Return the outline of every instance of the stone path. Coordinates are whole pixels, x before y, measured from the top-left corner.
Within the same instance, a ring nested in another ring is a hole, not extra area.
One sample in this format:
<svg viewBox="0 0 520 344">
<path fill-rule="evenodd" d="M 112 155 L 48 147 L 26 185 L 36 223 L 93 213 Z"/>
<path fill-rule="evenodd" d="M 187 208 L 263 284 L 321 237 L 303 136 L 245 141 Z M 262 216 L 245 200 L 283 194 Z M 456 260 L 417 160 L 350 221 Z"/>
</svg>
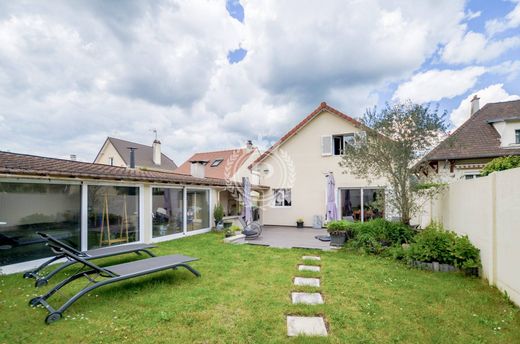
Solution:
<svg viewBox="0 0 520 344">
<path fill-rule="evenodd" d="M 299 265 L 299 271 L 307 271 L 320 272 L 320 267 L 318 266 L 303 265 Z"/>
<path fill-rule="evenodd" d="M 295 304 L 309 304 L 307 305 L 323 304 L 324 302 L 321 294 L 319 293 L 311 293 L 293 292 L 292 294 L 291 292 L 292 303 Z"/>
<path fill-rule="evenodd" d="M 287 316 L 287 332 L 288 336 L 297 336 L 301 335 L 310 336 L 327 336 L 328 334 L 324 319 L 320 316 L 313 317 L 297 316 Z M 317 292 L 312 293 L 300 292 L 291 292 L 292 304 L 316 305 L 325 303 L 321 294 Z M 320 278 L 314 278 L 294 277 L 294 286 L 301 286 L 320 287 Z M 319 266 L 298 264 L 298 271 L 304 271 L 321 272 L 321 268 Z M 309 261 L 321 261 L 321 258 L 317 256 L 303 256 L 302 259 Z"/>
</svg>

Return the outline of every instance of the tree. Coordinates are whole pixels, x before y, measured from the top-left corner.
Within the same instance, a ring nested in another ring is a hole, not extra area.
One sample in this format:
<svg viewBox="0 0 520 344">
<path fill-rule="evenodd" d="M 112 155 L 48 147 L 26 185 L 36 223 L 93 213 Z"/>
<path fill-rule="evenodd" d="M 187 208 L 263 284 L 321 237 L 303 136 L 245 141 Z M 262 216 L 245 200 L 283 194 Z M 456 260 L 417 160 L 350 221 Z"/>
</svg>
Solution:
<svg viewBox="0 0 520 344">
<path fill-rule="evenodd" d="M 409 224 L 410 220 L 417 208 L 414 197 L 417 181 L 414 165 L 422 155 L 430 149 L 438 140 L 439 136 L 445 132 L 446 128 L 444 121 L 447 112 L 439 114 L 438 108 L 432 109 L 428 106 L 416 104 L 409 101 L 402 103 L 386 104 L 385 108 L 378 112 L 376 108 L 366 111 L 361 120 L 365 127 L 366 135 L 359 135 L 355 143 L 344 147 L 344 153 L 340 165 L 346 169 L 345 171 L 361 178 L 385 178 L 388 182 L 390 187 L 387 191 L 387 201 L 399 214 L 403 223 Z"/>
</svg>

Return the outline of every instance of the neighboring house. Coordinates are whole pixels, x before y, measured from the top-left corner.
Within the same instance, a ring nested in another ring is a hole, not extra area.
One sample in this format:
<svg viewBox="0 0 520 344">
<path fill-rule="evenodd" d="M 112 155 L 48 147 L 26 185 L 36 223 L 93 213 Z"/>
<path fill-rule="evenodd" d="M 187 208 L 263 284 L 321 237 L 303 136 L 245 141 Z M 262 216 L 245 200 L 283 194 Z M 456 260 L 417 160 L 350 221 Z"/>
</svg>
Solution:
<svg viewBox="0 0 520 344">
<path fill-rule="evenodd" d="M 257 185 L 259 181 L 258 175 L 255 174 L 247 167 L 261 155 L 258 148 L 254 146 L 252 142 L 248 141 L 245 148 L 240 148 L 227 150 L 197 153 L 192 156 L 176 169 L 173 173 L 184 175 L 189 175 L 201 178 L 207 177 L 224 181 L 229 185 L 241 183 L 243 177 L 248 177 L 252 184 Z M 241 212 L 240 201 L 240 195 L 234 194 L 228 190 L 221 190 L 218 194 L 218 199 L 222 205 L 226 216 L 236 216 Z M 254 195 L 254 199 L 257 203 L 259 195 Z"/>
<path fill-rule="evenodd" d="M 476 95 L 472 100 L 470 118 L 457 129 L 447 138 L 421 159 L 422 163 L 427 162 L 426 168 L 423 164 L 418 165 L 424 175 L 430 176 L 432 172 L 436 178 L 437 177 L 446 182 L 459 179 L 472 179 L 480 176 L 480 170 L 490 161 L 494 158 L 511 155 L 520 155 L 520 100 L 486 104 L 483 108 L 479 110 L 479 99 Z"/>
<path fill-rule="evenodd" d="M 135 167 L 141 169 L 146 169 L 172 171 L 176 169 L 177 167 L 173 160 L 161 152 L 161 142 L 155 139 L 151 147 L 141 144 L 111 137 L 108 137 L 95 158 L 94 163 L 122 167 Z M 135 166 L 131 166 L 132 162 L 131 160 L 132 150 L 133 150 Z"/>
<path fill-rule="evenodd" d="M 260 185 L 270 186 L 271 190 L 263 196 L 264 204 L 262 215 L 264 224 L 293 226 L 298 218 L 303 218 L 306 226 L 312 226 L 316 215 L 325 220 L 326 210 L 326 175 L 332 172 L 336 183 L 336 201 L 340 218 L 351 217 L 358 220 L 384 216 L 384 181 L 360 179 L 348 173 L 339 165 L 344 146 L 364 137 L 366 127 L 356 120 L 327 105 L 324 101 L 319 107 L 306 117 L 256 160 L 250 168 L 260 175 Z"/>
</svg>

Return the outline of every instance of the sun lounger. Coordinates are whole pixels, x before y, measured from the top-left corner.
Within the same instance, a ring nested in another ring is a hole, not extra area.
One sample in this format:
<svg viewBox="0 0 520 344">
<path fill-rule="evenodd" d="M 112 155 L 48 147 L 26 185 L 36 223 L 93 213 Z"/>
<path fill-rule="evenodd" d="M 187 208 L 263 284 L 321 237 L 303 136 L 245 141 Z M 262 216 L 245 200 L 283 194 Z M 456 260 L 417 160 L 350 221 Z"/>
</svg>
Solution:
<svg viewBox="0 0 520 344">
<path fill-rule="evenodd" d="M 90 260 L 126 254 L 133 253 L 140 255 L 142 253 L 146 253 L 152 257 L 156 256 L 149 250 L 157 246 L 146 244 L 133 244 L 113 246 L 107 247 L 84 251 L 79 251 L 59 240 L 45 233 L 37 232 L 47 243 L 51 242 L 55 245 L 64 248 L 78 256 L 86 260 Z M 46 285 L 51 278 L 59 272 L 68 267 L 79 262 L 72 260 L 64 254 L 59 254 L 45 262 L 33 271 L 25 272 L 23 276 L 25 278 L 32 278 L 36 279 L 35 286 L 40 287 Z M 40 271 L 50 264 L 58 260 L 65 258 L 69 260 L 46 275 L 42 276 L 38 274 Z"/>
<path fill-rule="evenodd" d="M 171 255 L 147 258 L 135 261 L 104 267 L 100 267 L 90 261 L 83 258 L 65 248 L 58 245 L 53 241 L 49 241 L 48 245 L 57 254 L 61 254 L 91 269 L 78 272 L 68 277 L 58 284 L 45 294 L 34 298 L 29 301 L 30 306 L 41 305 L 46 308 L 49 313 L 45 320 L 47 324 L 53 323 L 61 318 L 64 311 L 84 295 L 100 287 L 125 280 L 165 270 L 171 269 L 175 270 L 179 267 L 183 267 L 192 272 L 195 276 L 200 277 L 200 273 L 187 264 L 188 263 L 199 259 L 181 255 Z M 51 306 L 47 301 L 50 297 L 63 287 L 80 278 L 86 278 L 89 282 L 87 285 L 68 300 L 60 307 L 56 309 Z"/>
</svg>

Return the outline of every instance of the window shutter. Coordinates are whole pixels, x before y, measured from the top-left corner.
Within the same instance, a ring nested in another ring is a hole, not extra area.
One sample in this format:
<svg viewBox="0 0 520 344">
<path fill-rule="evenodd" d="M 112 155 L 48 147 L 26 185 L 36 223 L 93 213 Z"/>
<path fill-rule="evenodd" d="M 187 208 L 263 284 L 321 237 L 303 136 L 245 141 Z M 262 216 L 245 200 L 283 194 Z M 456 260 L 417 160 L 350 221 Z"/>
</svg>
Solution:
<svg viewBox="0 0 520 344">
<path fill-rule="evenodd" d="M 328 135 L 329 136 L 322 136 L 321 139 L 321 148 L 322 156 L 328 156 L 332 155 L 332 136 Z"/>
</svg>

